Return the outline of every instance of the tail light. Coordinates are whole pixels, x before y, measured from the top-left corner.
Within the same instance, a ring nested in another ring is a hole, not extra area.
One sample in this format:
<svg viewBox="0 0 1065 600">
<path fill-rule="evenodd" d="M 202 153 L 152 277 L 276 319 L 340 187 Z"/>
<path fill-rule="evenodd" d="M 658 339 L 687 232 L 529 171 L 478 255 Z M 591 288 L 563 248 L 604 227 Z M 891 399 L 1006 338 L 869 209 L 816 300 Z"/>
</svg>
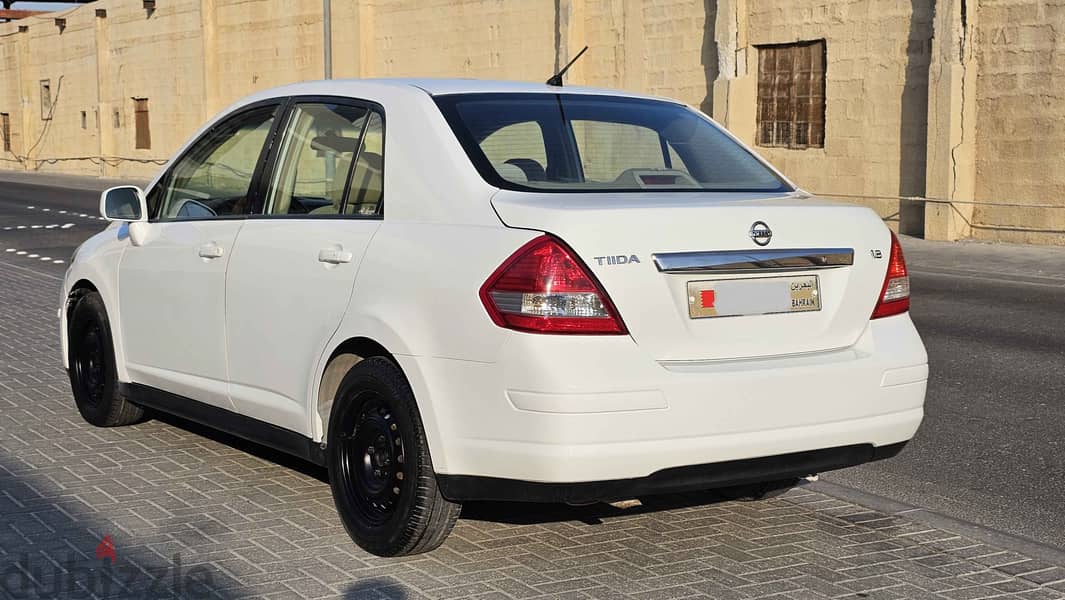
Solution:
<svg viewBox="0 0 1065 600">
<path fill-rule="evenodd" d="M 489 278 L 480 289 L 480 298 L 493 321 L 500 327 L 538 333 L 573 334 L 627 334 L 626 329 L 618 313 L 600 284 L 575 254 L 559 240 L 547 235 L 542 235 L 525 244 L 506 260 Z"/>
<path fill-rule="evenodd" d="M 879 299 L 871 318 L 874 319 L 898 314 L 908 311 L 910 302 L 910 288 L 907 268 L 901 246 L 895 234 L 891 232 L 891 250 L 887 270 Z"/>
</svg>

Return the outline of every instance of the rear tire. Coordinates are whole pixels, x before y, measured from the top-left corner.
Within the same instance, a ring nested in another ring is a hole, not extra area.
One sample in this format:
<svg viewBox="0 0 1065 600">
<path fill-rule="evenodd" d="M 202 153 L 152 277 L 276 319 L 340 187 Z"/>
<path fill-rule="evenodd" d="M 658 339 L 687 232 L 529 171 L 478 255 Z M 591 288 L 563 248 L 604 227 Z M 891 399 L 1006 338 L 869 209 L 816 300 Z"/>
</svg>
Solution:
<svg viewBox="0 0 1065 600">
<path fill-rule="evenodd" d="M 327 454 L 329 477 L 335 504 L 345 528 L 355 543 L 367 551 L 380 556 L 399 556 L 427 552 L 439 546 L 451 531 L 461 511 L 461 505 L 444 499 L 438 488 L 420 416 L 410 386 L 397 366 L 385 358 L 373 357 L 361 361 L 352 367 L 341 382 L 334 401 L 328 427 Z"/>
<path fill-rule="evenodd" d="M 68 330 L 69 366 L 68 372 L 76 405 L 83 418 L 89 423 L 99 427 L 121 426 L 135 423 L 143 419 L 144 413 L 142 408 L 131 403 L 124 397 L 117 377 L 113 340 L 105 307 L 98 293 L 90 292 L 80 297 L 71 314 Z"/>
</svg>

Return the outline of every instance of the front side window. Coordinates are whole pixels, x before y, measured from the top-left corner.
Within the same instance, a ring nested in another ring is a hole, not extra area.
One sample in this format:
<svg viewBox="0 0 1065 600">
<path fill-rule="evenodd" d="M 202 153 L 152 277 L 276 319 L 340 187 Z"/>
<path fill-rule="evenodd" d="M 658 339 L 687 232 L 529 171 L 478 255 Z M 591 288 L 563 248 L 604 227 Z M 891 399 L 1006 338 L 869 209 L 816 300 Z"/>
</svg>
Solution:
<svg viewBox="0 0 1065 600">
<path fill-rule="evenodd" d="M 769 168 L 702 115 L 679 104 L 664 101 L 579 94 L 460 94 L 437 97 L 436 102 L 483 178 L 501 188 L 529 191 L 585 192 L 660 191 L 791 191 L 790 187 Z"/>
<path fill-rule="evenodd" d="M 277 106 L 267 106 L 250 110 L 213 127 L 211 131 L 195 143 L 174 165 L 157 187 L 160 200 L 152 199 L 153 204 L 162 202 L 160 219 L 210 219 L 246 215 L 250 211 L 252 199 L 250 195 L 254 174 L 273 124 Z"/>
</svg>

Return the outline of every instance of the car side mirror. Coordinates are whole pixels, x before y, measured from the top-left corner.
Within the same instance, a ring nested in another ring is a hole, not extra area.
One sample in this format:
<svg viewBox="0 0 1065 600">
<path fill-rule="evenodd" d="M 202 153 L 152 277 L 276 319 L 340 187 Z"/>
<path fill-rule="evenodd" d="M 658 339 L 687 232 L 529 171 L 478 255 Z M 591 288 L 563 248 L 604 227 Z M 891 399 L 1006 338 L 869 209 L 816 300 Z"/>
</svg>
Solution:
<svg viewBox="0 0 1065 600">
<path fill-rule="evenodd" d="M 137 222 L 147 220 L 147 207 L 143 191 L 135 186 L 119 186 L 105 190 L 100 197 L 100 214 L 109 221 Z"/>
</svg>

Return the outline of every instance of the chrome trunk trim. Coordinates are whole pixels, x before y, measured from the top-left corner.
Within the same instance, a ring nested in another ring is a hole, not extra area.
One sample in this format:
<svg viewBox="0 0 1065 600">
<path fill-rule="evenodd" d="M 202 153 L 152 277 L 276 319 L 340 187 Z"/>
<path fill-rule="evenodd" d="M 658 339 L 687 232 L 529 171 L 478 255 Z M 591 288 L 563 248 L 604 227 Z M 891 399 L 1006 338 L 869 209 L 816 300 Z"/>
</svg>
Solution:
<svg viewBox="0 0 1065 600">
<path fill-rule="evenodd" d="M 853 248 L 810 248 L 808 249 L 787 249 L 656 253 L 652 255 L 655 265 L 660 272 L 669 273 L 702 273 L 725 274 L 803 271 L 835 268 L 853 265 Z"/>
</svg>

